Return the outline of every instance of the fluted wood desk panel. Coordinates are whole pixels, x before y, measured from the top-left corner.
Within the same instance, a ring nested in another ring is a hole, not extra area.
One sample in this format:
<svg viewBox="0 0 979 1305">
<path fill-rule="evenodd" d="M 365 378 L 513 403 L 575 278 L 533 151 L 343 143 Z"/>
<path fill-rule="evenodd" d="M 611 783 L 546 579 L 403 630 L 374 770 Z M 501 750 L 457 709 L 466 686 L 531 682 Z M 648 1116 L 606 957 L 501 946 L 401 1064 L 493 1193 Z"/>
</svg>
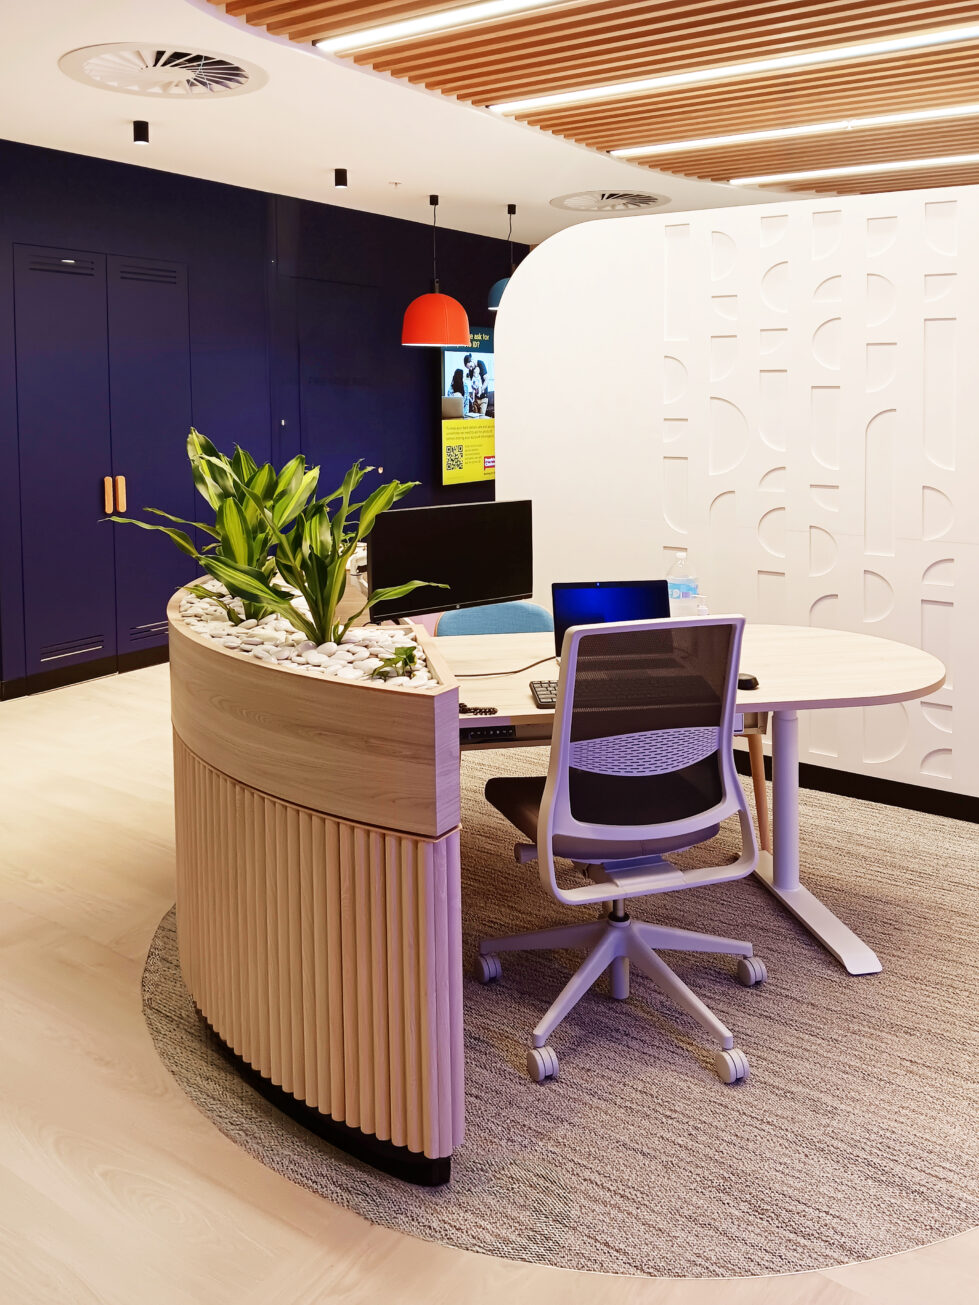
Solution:
<svg viewBox="0 0 979 1305">
<path fill-rule="evenodd" d="M 464 1130 L 459 849 L 457 829 L 436 841 L 371 829 L 259 793 L 196 757 L 177 731 L 175 737 L 178 933 L 183 976 L 203 1015 L 231 1049 L 266 1079 L 336 1121 L 430 1158 L 445 1157 L 461 1142 Z"/>
<path fill-rule="evenodd" d="M 455 828 L 460 821 L 458 689 L 454 683 L 423 691 L 400 692 L 378 686 L 315 678 L 274 665 L 262 664 L 192 631 L 179 618 L 179 592 L 169 605 L 172 722 L 179 736 L 197 756 L 248 786 L 278 798 L 346 820 L 435 839 Z"/>
</svg>

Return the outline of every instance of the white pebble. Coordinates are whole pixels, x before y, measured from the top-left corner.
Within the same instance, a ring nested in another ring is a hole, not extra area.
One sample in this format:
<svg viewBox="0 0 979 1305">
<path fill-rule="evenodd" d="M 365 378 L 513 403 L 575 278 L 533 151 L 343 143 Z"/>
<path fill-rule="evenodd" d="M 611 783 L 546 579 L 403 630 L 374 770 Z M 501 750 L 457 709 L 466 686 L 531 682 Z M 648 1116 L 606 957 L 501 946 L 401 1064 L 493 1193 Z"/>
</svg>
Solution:
<svg viewBox="0 0 979 1305">
<path fill-rule="evenodd" d="M 240 647 L 241 642 L 238 638 L 231 636 L 233 637 L 226 637 L 221 641 L 224 647 L 235 649 Z"/>
<path fill-rule="evenodd" d="M 356 663 L 363 672 L 372 671 L 381 665 L 381 659 L 374 657 L 369 657 Z"/>
<path fill-rule="evenodd" d="M 339 668 L 336 673 L 337 678 L 348 680 L 354 680 L 362 678 L 362 674 L 359 668 L 351 665 Z"/>
<path fill-rule="evenodd" d="M 251 618 L 242 622 L 237 628 L 244 630 L 255 628 L 258 624 L 257 619 Z"/>
<path fill-rule="evenodd" d="M 314 651 L 310 651 L 303 654 L 303 659 L 306 664 L 314 666 L 325 666 L 327 659 L 320 654 Z"/>
<path fill-rule="evenodd" d="M 356 646 L 351 652 L 351 660 L 355 662 L 363 660 L 369 657 L 367 649 L 361 646 Z"/>
<path fill-rule="evenodd" d="M 329 641 L 318 646 L 316 651 L 326 656 L 330 656 L 337 651 L 338 646 L 335 642 Z"/>
</svg>

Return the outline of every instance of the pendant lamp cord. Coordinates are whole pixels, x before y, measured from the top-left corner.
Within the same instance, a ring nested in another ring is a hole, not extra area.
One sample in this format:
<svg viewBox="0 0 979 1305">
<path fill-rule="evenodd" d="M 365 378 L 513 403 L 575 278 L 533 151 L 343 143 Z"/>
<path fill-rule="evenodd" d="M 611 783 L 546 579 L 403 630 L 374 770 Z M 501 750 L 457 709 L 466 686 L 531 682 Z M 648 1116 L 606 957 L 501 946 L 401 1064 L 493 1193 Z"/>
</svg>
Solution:
<svg viewBox="0 0 979 1305">
<path fill-rule="evenodd" d="M 436 236 L 437 228 L 437 203 L 433 203 L 432 207 L 433 211 L 433 279 L 436 294 L 439 288 L 437 266 L 437 240 Z"/>
</svg>

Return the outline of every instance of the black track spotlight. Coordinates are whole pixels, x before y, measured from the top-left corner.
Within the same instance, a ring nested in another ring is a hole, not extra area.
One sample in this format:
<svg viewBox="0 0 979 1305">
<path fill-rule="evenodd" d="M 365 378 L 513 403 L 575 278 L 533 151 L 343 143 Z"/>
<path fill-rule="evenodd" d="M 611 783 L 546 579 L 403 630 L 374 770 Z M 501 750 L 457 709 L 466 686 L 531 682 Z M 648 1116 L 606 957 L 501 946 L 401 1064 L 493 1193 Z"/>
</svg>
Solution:
<svg viewBox="0 0 979 1305">
<path fill-rule="evenodd" d="M 348 188 L 348 172 L 346 168 L 334 168 L 334 182 L 335 188 Z"/>
<path fill-rule="evenodd" d="M 149 145 L 149 123 L 144 120 L 137 120 L 132 123 L 133 129 L 133 140 L 134 144 Z"/>
</svg>

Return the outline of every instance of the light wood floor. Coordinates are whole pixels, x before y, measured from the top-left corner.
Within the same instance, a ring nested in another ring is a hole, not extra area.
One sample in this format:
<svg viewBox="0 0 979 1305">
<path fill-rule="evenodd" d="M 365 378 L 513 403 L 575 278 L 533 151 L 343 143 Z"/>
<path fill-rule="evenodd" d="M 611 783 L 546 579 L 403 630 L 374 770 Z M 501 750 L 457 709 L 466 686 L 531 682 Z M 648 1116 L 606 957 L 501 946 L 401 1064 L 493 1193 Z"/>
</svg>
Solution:
<svg viewBox="0 0 979 1305">
<path fill-rule="evenodd" d="M 187 1101 L 158 1062 L 141 1017 L 140 976 L 149 940 L 173 898 L 170 748 L 166 666 L 0 705 L 0 1264 L 0 1301 L 14 1305 L 302 1305 L 324 1302 L 468 1303 L 646 1305 L 846 1305 L 974 1302 L 979 1280 L 979 1231 L 891 1259 L 792 1277 L 725 1280 L 650 1280 L 580 1274 L 486 1258 L 407 1238 L 326 1203 L 265 1169 L 226 1140 Z"/>
</svg>

